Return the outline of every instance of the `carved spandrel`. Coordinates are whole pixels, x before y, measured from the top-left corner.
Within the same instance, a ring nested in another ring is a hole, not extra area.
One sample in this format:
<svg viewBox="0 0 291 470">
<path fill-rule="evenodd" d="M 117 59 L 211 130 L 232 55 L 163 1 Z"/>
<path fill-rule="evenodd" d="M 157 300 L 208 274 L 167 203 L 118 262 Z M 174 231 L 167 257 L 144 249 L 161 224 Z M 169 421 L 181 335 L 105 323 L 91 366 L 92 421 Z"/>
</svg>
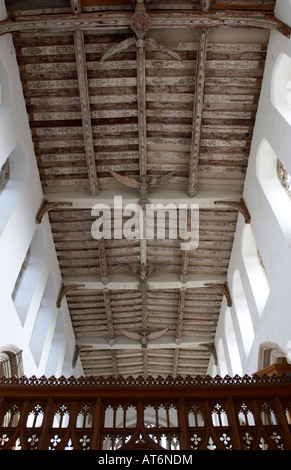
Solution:
<svg viewBox="0 0 291 470">
<path fill-rule="evenodd" d="M 216 366 L 218 363 L 218 362 L 216 350 L 215 343 L 204 343 L 199 345 L 202 347 L 205 347 L 211 354 L 213 357 Z"/>
<path fill-rule="evenodd" d="M 205 287 L 211 287 L 216 289 L 223 293 L 223 294 L 226 298 L 227 302 L 227 304 L 230 308 L 232 305 L 232 300 L 229 288 L 227 283 L 222 284 L 212 283 L 207 283 L 206 282 Z"/>
<path fill-rule="evenodd" d="M 251 220 L 251 217 L 245 202 L 243 198 L 240 198 L 240 201 L 214 201 L 214 204 L 226 205 L 227 206 L 232 207 L 238 210 L 243 216 L 246 224 L 249 224 Z"/>
<path fill-rule="evenodd" d="M 57 308 L 59 308 L 61 307 L 61 303 L 63 299 L 66 295 L 69 292 L 76 289 L 84 287 L 85 286 L 80 284 L 70 285 L 63 285 L 62 283 L 62 285 L 59 292 L 56 304 Z"/>
</svg>

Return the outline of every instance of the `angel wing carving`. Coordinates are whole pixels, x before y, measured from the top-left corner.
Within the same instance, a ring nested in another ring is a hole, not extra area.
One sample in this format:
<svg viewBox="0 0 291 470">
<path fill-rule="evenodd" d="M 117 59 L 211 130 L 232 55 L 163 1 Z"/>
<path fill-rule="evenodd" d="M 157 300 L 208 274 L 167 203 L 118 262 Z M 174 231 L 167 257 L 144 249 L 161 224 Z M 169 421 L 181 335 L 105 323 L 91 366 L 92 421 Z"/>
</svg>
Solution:
<svg viewBox="0 0 291 470">
<path fill-rule="evenodd" d="M 109 171 L 115 179 L 122 184 L 130 188 L 138 189 L 142 199 L 147 195 L 149 189 L 160 186 L 171 178 L 175 174 L 175 170 L 165 175 L 149 179 L 146 183 L 142 183 L 135 179 L 134 178 L 121 175 L 113 171 Z"/>
<path fill-rule="evenodd" d="M 167 328 L 147 334 L 147 332 L 140 333 L 132 332 L 122 329 L 120 329 L 121 333 L 126 336 L 132 339 L 139 341 L 141 341 L 142 345 L 142 348 L 146 348 L 147 346 L 148 341 L 154 339 L 158 338 L 163 335 L 168 331 L 168 328 Z"/>
<path fill-rule="evenodd" d="M 138 341 L 142 339 L 142 336 L 138 333 L 128 331 L 121 329 L 120 328 L 121 333 L 126 336 L 130 338 Z"/>
<path fill-rule="evenodd" d="M 147 337 L 147 340 L 150 340 L 158 338 L 163 335 L 168 331 L 168 328 L 166 328 L 164 329 L 150 333 Z"/>
<path fill-rule="evenodd" d="M 120 43 L 113 46 L 102 56 L 101 61 L 103 61 L 120 52 L 128 49 L 132 45 L 140 47 L 141 44 L 143 47 L 148 43 L 152 48 L 161 50 L 163 52 L 168 54 L 175 59 L 182 61 L 180 55 L 165 46 L 160 44 L 152 38 L 146 36 L 146 34 L 150 28 L 150 18 L 146 10 L 145 5 L 143 0 L 136 0 L 136 8 L 131 20 L 131 28 L 135 34 L 135 36 L 129 38 L 120 42 Z"/>
<path fill-rule="evenodd" d="M 117 44 L 112 47 L 102 56 L 101 61 L 101 62 L 106 60 L 112 56 L 129 48 L 131 45 L 136 44 L 136 40 L 135 37 L 131 37 Z"/>
<path fill-rule="evenodd" d="M 145 282 L 148 276 L 162 269 L 167 266 L 169 262 L 164 263 L 155 265 L 144 265 L 146 264 L 139 265 L 135 264 L 129 265 L 125 265 L 117 262 L 116 264 L 121 267 L 128 270 L 129 271 L 137 273 L 140 277 L 140 280 Z"/>
<path fill-rule="evenodd" d="M 147 271 L 147 275 L 149 276 L 154 273 L 162 269 L 167 266 L 168 266 L 169 262 L 165 262 L 167 263 L 164 263 L 156 265 L 147 265 L 146 269 Z"/>
<path fill-rule="evenodd" d="M 113 171 L 110 171 L 112 175 L 117 181 L 126 186 L 131 188 L 138 189 L 140 188 L 140 184 L 139 181 L 138 181 L 133 178 L 121 175 Z"/>
<path fill-rule="evenodd" d="M 150 188 L 159 186 L 169 180 L 175 173 L 175 171 L 173 171 L 163 176 L 157 177 L 153 177 L 148 183 L 148 185 Z"/>
</svg>

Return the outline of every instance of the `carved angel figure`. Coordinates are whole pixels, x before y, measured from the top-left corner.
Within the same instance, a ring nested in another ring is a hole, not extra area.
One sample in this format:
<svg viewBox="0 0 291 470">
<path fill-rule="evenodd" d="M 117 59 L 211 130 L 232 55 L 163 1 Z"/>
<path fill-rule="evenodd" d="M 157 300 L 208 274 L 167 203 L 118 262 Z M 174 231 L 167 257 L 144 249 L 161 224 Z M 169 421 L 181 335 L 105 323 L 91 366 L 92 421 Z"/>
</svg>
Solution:
<svg viewBox="0 0 291 470">
<path fill-rule="evenodd" d="M 126 265 L 119 263 L 117 263 L 120 267 L 139 274 L 140 280 L 142 282 L 146 282 L 148 276 L 158 271 L 169 264 L 167 263 L 169 262 L 161 264 L 155 265 L 145 265 L 144 263 L 140 265 L 135 264 L 131 265 Z"/>
<path fill-rule="evenodd" d="M 136 8 L 131 20 L 131 28 L 136 35 L 131 37 L 113 46 L 102 56 L 101 61 L 103 61 L 120 52 L 126 50 L 131 46 L 134 45 L 137 47 L 145 47 L 147 43 L 153 48 L 161 51 L 168 54 L 175 59 L 181 61 L 181 57 L 174 51 L 160 44 L 152 38 L 146 36 L 146 34 L 150 28 L 150 18 L 146 10 L 145 5 L 143 0 L 136 0 Z"/>
<path fill-rule="evenodd" d="M 150 333 L 146 332 L 139 333 L 126 331 L 127 330 L 120 329 L 121 333 L 130 338 L 139 341 L 141 341 L 142 348 L 146 348 L 147 346 L 148 341 L 158 338 L 163 335 L 168 331 L 168 328 L 166 328 L 161 330 Z"/>
<path fill-rule="evenodd" d="M 134 178 L 121 175 L 113 171 L 111 171 L 112 176 L 119 182 L 124 185 L 130 188 L 138 189 L 140 197 L 140 201 L 139 202 L 141 205 L 148 200 L 148 194 L 149 190 L 155 187 L 159 186 L 167 181 L 174 175 L 175 171 L 169 173 L 165 175 L 151 178 L 148 182 L 140 182 Z"/>
</svg>

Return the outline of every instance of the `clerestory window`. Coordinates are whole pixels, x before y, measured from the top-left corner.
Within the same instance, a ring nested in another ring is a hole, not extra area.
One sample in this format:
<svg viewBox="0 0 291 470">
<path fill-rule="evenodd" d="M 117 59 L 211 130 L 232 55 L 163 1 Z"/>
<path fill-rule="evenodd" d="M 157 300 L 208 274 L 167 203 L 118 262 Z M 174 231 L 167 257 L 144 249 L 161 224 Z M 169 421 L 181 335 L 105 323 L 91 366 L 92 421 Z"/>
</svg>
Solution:
<svg viewBox="0 0 291 470">
<path fill-rule="evenodd" d="M 0 194 L 2 193 L 9 180 L 10 176 L 10 170 L 9 159 L 7 159 L 5 163 L 3 165 L 0 170 Z"/>
<path fill-rule="evenodd" d="M 282 164 L 278 158 L 277 161 L 277 174 L 280 182 L 290 198 L 291 198 L 291 177 L 284 168 Z"/>
</svg>

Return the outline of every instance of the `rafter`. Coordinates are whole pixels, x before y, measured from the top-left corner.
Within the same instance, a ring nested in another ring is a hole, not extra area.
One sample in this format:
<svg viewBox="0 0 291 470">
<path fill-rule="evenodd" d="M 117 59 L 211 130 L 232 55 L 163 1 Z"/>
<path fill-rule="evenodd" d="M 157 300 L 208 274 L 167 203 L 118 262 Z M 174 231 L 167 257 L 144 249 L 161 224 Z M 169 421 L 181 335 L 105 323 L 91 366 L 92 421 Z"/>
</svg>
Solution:
<svg viewBox="0 0 291 470">
<path fill-rule="evenodd" d="M 79 90 L 80 96 L 82 120 L 84 136 L 85 149 L 90 189 L 93 196 L 98 195 L 98 185 L 95 160 L 93 136 L 92 133 L 91 120 L 89 96 L 88 85 L 86 61 L 85 53 L 84 34 L 82 31 L 76 31 L 74 34 L 75 51 L 77 67 Z"/>
<path fill-rule="evenodd" d="M 199 41 L 197 55 L 196 78 L 196 87 L 194 103 L 193 116 L 192 143 L 191 141 L 190 162 L 188 196 L 193 197 L 196 195 L 198 174 L 198 165 L 200 146 L 201 132 L 202 118 L 203 104 L 205 83 L 206 67 L 207 44 L 208 36 L 208 32 L 206 29 L 202 29 L 199 36 Z"/>
</svg>

